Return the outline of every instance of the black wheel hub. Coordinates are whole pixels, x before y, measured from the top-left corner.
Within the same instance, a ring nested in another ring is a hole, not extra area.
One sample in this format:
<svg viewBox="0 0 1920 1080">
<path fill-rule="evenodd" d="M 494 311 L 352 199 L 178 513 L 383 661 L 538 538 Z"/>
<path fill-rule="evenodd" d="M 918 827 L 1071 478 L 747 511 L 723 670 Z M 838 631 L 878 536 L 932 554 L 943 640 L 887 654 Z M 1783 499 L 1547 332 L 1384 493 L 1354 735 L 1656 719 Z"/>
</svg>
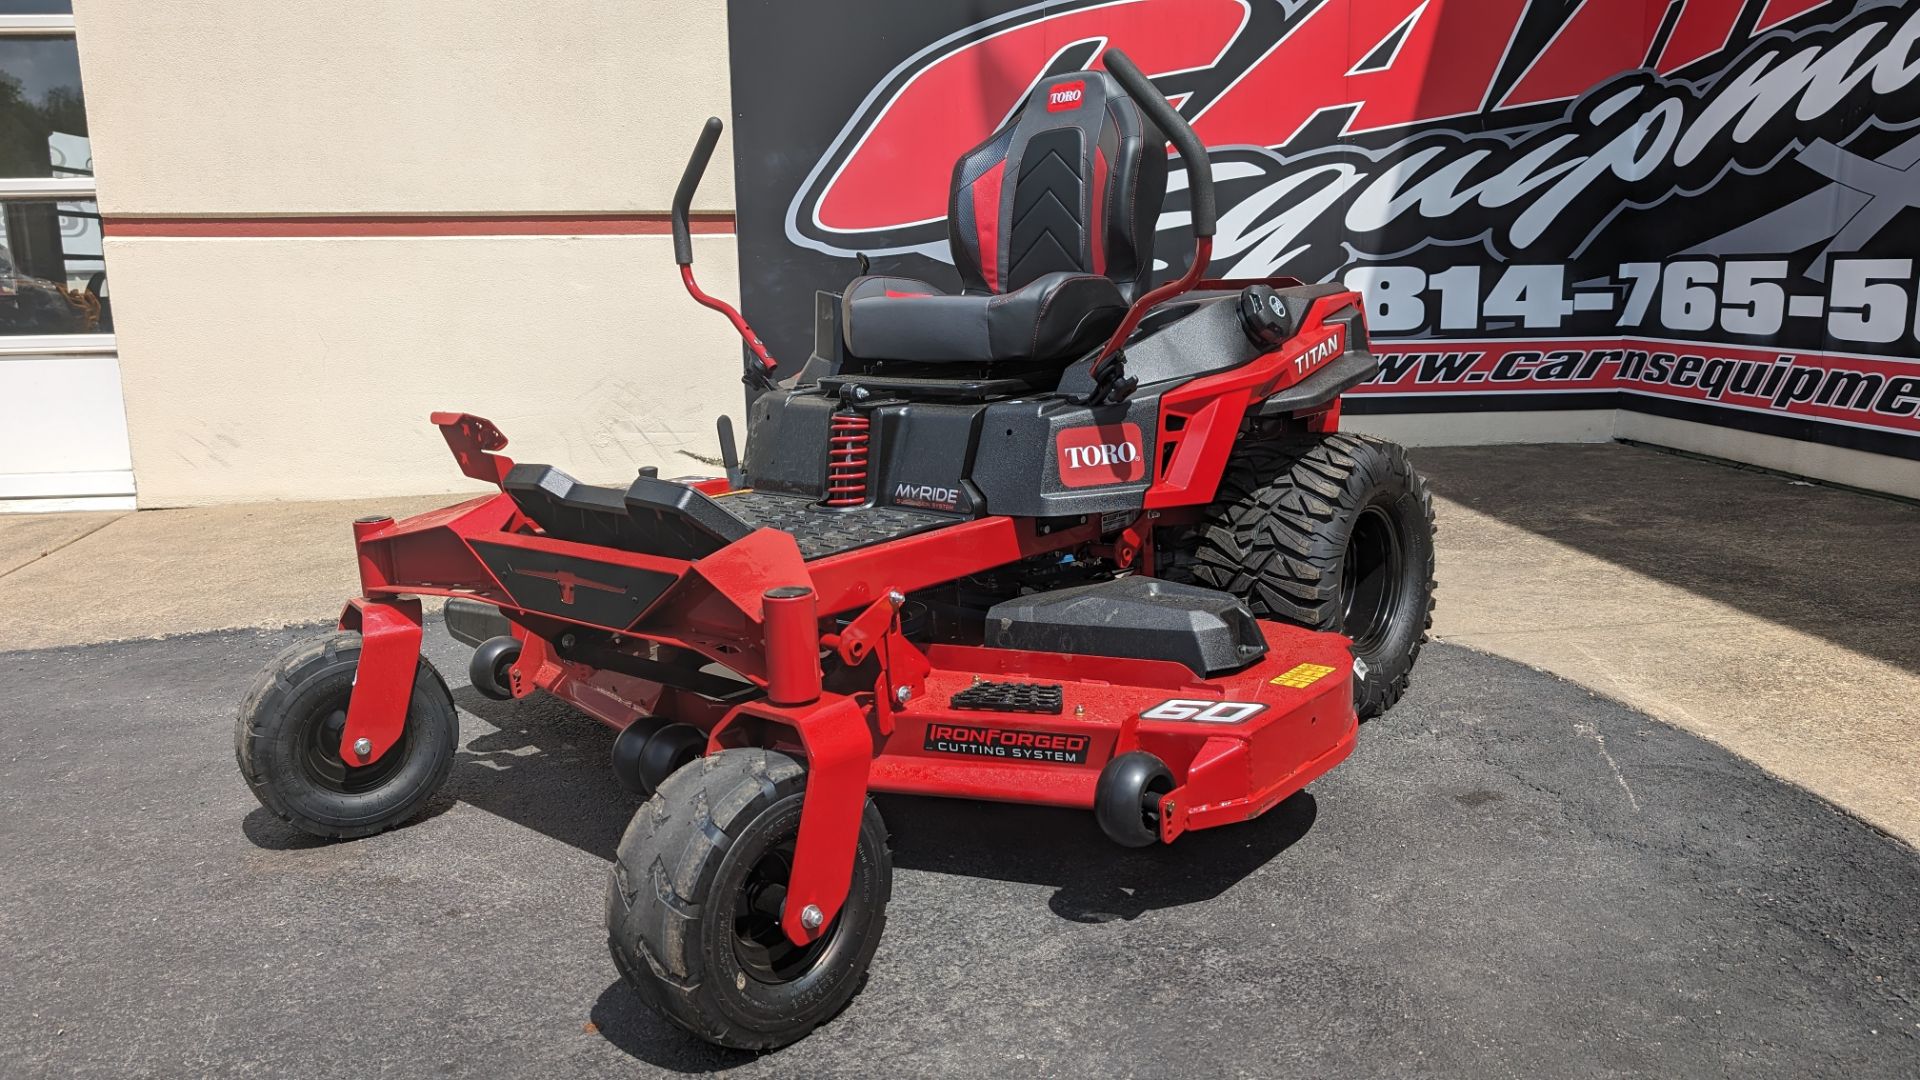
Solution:
<svg viewBox="0 0 1920 1080">
<path fill-rule="evenodd" d="M 791 838 L 767 851 L 748 873 L 737 896 L 734 911 L 734 953 L 743 970 L 760 982 L 772 984 L 792 983 L 812 970 L 839 930 L 838 918 L 819 938 L 803 946 L 791 942 L 780 925 L 792 869 L 794 842 Z"/>
<path fill-rule="evenodd" d="M 1398 530 L 1384 508 L 1369 505 L 1359 515 L 1350 534 L 1342 565 L 1342 632 L 1355 642 L 1356 651 L 1365 652 L 1378 646 L 1390 627 L 1403 594 L 1402 549 Z"/>
<path fill-rule="evenodd" d="M 308 726 L 300 760 L 309 780 L 329 790 L 346 794 L 357 794 L 373 790 L 383 785 L 398 772 L 406 760 L 411 743 L 412 726 L 406 725 L 399 741 L 377 760 L 365 766 L 349 766 L 340 754 L 340 743 L 346 727 L 348 695 L 344 694 L 318 708 Z"/>
</svg>

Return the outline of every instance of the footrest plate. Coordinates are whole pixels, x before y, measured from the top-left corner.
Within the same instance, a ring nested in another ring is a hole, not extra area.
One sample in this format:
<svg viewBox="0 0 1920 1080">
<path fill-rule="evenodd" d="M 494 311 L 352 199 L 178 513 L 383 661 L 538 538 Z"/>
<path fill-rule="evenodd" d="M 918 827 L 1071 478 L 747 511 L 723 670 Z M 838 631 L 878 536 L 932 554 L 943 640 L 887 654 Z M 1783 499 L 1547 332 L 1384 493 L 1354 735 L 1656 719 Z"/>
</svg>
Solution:
<svg viewBox="0 0 1920 1080">
<path fill-rule="evenodd" d="M 960 710 L 1046 714 L 1059 715 L 1063 709 L 1063 692 L 1061 684 L 981 681 L 953 695 L 949 707 Z"/>
</svg>

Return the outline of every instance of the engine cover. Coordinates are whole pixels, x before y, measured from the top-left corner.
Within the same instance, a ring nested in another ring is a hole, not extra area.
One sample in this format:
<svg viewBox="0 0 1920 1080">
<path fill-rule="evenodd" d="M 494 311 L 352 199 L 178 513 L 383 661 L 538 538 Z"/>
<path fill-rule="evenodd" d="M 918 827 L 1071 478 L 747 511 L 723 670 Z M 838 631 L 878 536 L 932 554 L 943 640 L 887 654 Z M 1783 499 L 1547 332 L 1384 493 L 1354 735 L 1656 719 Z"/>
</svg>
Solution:
<svg viewBox="0 0 1920 1080">
<path fill-rule="evenodd" d="M 1253 614 L 1238 597 L 1209 589 L 1136 576 L 1019 597 L 992 606 L 986 616 L 987 646 L 1035 651 L 1180 662 L 1200 676 L 1213 676 L 1242 668 L 1264 656 L 1268 647 Z"/>
</svg>

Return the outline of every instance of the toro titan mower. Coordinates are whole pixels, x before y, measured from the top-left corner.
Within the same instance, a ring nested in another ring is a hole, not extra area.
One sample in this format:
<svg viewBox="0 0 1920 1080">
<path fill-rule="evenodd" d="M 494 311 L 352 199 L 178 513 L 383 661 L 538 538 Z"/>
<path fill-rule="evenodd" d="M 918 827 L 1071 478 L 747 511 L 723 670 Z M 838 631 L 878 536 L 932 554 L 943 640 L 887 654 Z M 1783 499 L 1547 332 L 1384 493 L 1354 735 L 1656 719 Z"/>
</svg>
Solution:
<svg viewBox="0 0 1920 1080">
<path fill-rule="evenodd" d="M 362 837 L 407 821 L 447 777 L 457 744 L 457 713 L 444 681 L 422 654 L 422 596 L 445 597 L 448 631 L 474 648 L 469 675 L 476 692 L 504 701 L 546 691 L 616 729 L 612 763 L 623 784 L 646 797 L 619 844 L 606 895 L 613 960 L 644 1000 L 694 1034 L 727 1046 L 768 1049 L 800 1038 L 851 1000 L 880 941 L 891 877 L 887 834 L 870 792 L 951 796 L 1088 809 L 1115 842 L 1142 847 L 1259 816 L 1345 758 L 1360 718 L 1384 711 L 1402 692 L 1430 619 L 1433 554 L 1430 497 L 1399 446 L 1338 431 L 1341 393 L 1374 373 L 1359 296 L 1332 285 L 1206 279 L 1215 215 L 1208 156 L 1187 123 L 1121 53 L 1108 49 L 1104 68 L 1043 79 L 1000 130 L 955 165 L 948 218 L 960 293 L 902 277 L 867 275 L 817 299 L 815 352 L 789 377 L 733 308 L 702 293 L 693 280 L 686 208 L 722 129 L 709 120 L 674 200 L 675 256 L 692 297 L 726 315 L 748 343 L 749 425 L 743 459 L 722 421 L 723 478 L 668 480 L 645 468 L 627 488 L 588 486 L 549 466 L 513 463 L 494 424 L 466 413 L 433 415 L 463 472 L 500 492 L 410 519 L 355 522 L 361 589 L 330 636 L 289 649 L 261 674 L 235 732 L 240 770 L 264 806 L 299 828 L 328 838 Z M 1170 139 L 1185 163 L 1194 248 L 1175 280 L 1151 286 Z"/>
</svg>

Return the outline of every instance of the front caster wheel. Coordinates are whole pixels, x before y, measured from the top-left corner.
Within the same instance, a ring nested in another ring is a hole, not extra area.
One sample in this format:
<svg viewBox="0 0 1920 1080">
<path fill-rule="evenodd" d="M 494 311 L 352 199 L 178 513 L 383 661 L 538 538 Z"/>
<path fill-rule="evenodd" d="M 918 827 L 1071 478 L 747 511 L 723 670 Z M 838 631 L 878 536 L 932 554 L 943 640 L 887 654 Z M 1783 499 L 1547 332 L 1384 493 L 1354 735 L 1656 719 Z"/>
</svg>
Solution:
<svg viewBox="0 0 1920 1080">
<path fill-rule="evenodd" d="M 653 717 L 642 717 L 621 730 L 616 737 L 611 750 L 611 764 L 617 780 L 626 791 L 643 799 L 652 795 L 654 789 L 643 777 L 642 763 L 644 751 L 652 736 L 666 726 L 665 722 Z"/>
<path fill-rule="evenodd" d="M 1157 757 L 1144 751 L 1132 751 L 1113 759 L 1102 771 L 1097 781 L 1094 805 L 1096 821 L 1109 838 L 1127 847 L 1148 847 L 1160 842 L 1161 800 L 1175 788 L 1174 778 L 1167 766 Z"/>
<path fill-rule="evenodd" d="M 650 737 L 640 752 L 638 764 L 639 776 L 647 792 L 656 792 L 673 773 L 702 756 L 708 744 L 708 736 L 699 729 L 685 723 L 673 723 L 661 728 Z"/>
<path fill-rule="evenodd" d="M 522 652 L 521 641 L 510 635 L 492 637 L 475 648 L 469 663 L 469 682 L 477 692 L 493 700 L 506 701 L 515 697 L 510 682 L 510 671 Z"/>
<path fill-rule="evenodd" d="M 760 1050 L 792 1044 L 838 1012 L 860 989 L 882 933 L 892 879 L 885 827 L 871 800 L 865 805 L 848 899 L 823 936 L 805 946 L 793 946 L 780 928 L 807 776 L 803 764 L 779 753 L 744 747 L 720 751 L 673 772 L 633 818 L 617 849 L 606 898 L 609 947 L 616 965 L 643 1001 L 683 1028 L 719 1046 Z"/>
<path fill-rule="evenodd" d="M 297 644 L 279 654 L 257 679 L 241 709 L 234 732 L 239 771 L 264 807 L 306 833 L 329 838 L 357 838 L 382 831 L 412 818 L 441 785 L 450 770 L 458 738 L 458 716 L 444 680 L 424 657 L 420 658 L 402 736 L 380 759 L 363 766 L 348 765 L 338 751 L 361 649 L 358 633 L 339 632 Z"/>
</svg>

